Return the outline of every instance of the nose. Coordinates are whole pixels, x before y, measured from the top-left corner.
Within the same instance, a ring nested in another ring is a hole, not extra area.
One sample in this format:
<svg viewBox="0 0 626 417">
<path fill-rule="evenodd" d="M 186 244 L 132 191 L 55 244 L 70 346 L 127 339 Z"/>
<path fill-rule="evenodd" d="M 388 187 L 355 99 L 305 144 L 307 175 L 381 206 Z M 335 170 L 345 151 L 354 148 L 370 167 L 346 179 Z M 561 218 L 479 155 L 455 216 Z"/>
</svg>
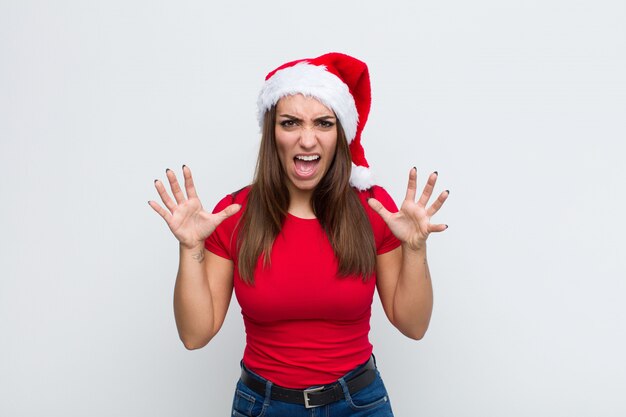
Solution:
<svg viewBox="0 0 626 417">
<path fill-rule="evenodd" d="M 306 126 L 301 129 L 300 134 L 299 143 L 302 148 L 306 149 L 310 149 L 314 147 L 317 142 L 316 132 L 314 127 L 308 127 Z"/>
</svg>

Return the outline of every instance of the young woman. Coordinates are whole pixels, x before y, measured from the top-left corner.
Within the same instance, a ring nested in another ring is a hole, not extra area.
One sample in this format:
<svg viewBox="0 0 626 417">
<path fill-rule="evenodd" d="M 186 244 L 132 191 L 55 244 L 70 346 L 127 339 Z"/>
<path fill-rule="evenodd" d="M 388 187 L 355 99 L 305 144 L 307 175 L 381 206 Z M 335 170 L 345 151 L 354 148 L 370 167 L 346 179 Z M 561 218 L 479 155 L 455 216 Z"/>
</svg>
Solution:
<svg viewBox="0 0 626 417">
<path fill-rule="evenodd" d="M 173 171 L 166 170 L 173 200 L 159 180 L 154 182 L 165 208 L 150 200 L 151 207 L 161 215 L 180 244 L 180 261 L 174 296 L 175 317 L 180 337 L 187 349 L 203 348 L 221 328 L 234 289 L 244 317 L 247 341 L 233 404 L 232 416 L 392 416 L 389 399 L 374 360 L 368 337 L 372 298 L 376 286 L 388 320 L 409 338 L 420 339 L 427 331 L 432 309 L 432 290 L 425 245 L 430 233 L 444 231 L 448 226 L 429 222 L 450 194 L 445 190 L 428 206 L 438 175 L 431 173 L 420 197 L 416 202 L 416 168 L 410 170 L 406 196 L 399 211 L 386 191 L 373 183 L 359 138 L 368 117 L 371 97 L 368 69 L 364 63 L 345 54 L 331 53 L 313 59 L 293 61 L 283 65 L 268 74 L 258 101 L 262 136 L 255 178 L 251 185 L 222 199 L 211 213 L 205 211 L 197 195 L 190 169 L 183 165 L 184 193 Z"/>
</svg>

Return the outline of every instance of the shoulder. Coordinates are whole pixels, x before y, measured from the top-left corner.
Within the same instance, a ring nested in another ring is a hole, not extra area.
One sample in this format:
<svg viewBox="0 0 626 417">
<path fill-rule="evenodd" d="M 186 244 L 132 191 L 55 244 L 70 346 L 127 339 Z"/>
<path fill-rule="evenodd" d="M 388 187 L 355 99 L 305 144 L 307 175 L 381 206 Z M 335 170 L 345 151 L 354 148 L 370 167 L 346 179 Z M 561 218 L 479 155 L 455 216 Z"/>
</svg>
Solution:
<svg viewBox="0 0 626 417">
<path fill-rule="evenodd" d="M 370 198 L 374 198 L 382 203 L 384 207 L 388 210 L 392 212 L 396 212 L 397 208 L 394 201 L 387 191 L 383 187 L 375 185 L 370 188 L 366 190 L 362 191 L 357 190 L 359 197 L 367 212 L 373 211 L 366 202 Z"/>
<path fill-rule="evenodd" d="M 249 194 L 252 187 L 251 185 L 248 185 L 230 194 L 232 198 L 233 203 L 235 203 L 245 205 L 247 201 L 248 197 Z"/>
<path fill-rule="evenodd" d="M 211 252 L 229 260 L 235 260 L 237 256 L 236 243 L 236 239 L 233 239 L 237 232 L 239 223 L 243 210 L 239 211 L 221 222 L 210 236 L 205 240 L 205 248 Z M 227 195 L 221 199 L 213 209 L 213 213 L 217 213 L 223 210 L 232 204 L 240 204 L 245 207 L 250 186 L 247 186 Z"/>
<path fill-rule="evenodd" d="M 252 186 L 248 185 L 223 197 L 217 204 L 213 209 L 213 213 L 219 212 L 227 207 L 232 204 L 238 204 L 242 205 L 242 207 L 246 205 L 248 195 Z"/>
<path fill-rule="evenodd" d="M 396 213 L 398 209 L 394 201 L 387 191 L 382 187 L 378 186 L 374 186 L 367 190 L 359 192 L 359 196 L 369 220 L 374 236 L 376 247 L 376 254 L 380 255 L 398 247 L 401 243 L 393 234 L 380 215 L 371 208 L 367 202 L 367 199 L 374 198 L 380 202 L 389 212 Z"/>
</svg>

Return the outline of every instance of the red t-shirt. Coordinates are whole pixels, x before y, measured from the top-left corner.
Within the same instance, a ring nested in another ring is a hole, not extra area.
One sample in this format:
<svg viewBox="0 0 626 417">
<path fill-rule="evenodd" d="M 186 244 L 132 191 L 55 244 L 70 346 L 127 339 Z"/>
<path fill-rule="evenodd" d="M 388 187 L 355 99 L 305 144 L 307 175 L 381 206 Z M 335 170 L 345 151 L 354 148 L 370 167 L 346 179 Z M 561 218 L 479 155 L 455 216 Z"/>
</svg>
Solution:
<svg viewBox="0 0 626 417">
<path fill-rule="evenodd" d="M 237 225 L 245 207 L 249 187 L 234 196 L 228 195 L 217 204 L 213 212 L 218 212 L 234 202 L 244 205 L 239 212 L 223 222 L 205 242 L 206 250 L 234 262 L 234 290 L 242 312 L 247 338 L 243 361 L 248 368 L 276 384 L 285 387 L 300 388 L 331 383 L 372 356 L 372 347 L 368 338 L 371 307 L 376 280 L 374 276 L 365 282 L 359 276 L 339 277 L 337 271 L 337 261 L 327 236 L 317 219 L 302 219 L 288 214 L 272 248 L 270 267 L 264 268 L 260 258 L 254 273 L 254 285 L 248 285 L 240 279 L 238 272 Z M 382 254 L 398 247 L 401 243 L 391 232 L 380 216 L 367 205 L 366 200 L 371 194 L 390 211 L 397 212 L 395 203 L 384 189 L 376 186 L 372 190 L 359 193 L 374 233 L 377 254 Z"/>
</svg>

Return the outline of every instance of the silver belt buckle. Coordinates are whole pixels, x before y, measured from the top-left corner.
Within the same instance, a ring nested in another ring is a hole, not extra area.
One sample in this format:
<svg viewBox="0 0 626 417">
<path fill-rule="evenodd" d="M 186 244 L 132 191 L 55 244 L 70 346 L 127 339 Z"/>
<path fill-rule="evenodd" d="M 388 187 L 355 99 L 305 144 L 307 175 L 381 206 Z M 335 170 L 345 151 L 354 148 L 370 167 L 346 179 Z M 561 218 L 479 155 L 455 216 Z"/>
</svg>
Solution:
<svg viewBox="0 0 626 417">
<path fill-rule="evenodd" d="M 310 401 L 308 395 L 308 394 L 321 391 L 326 387 L 322 386 L 321 387 L 311 388 L 303 390 L 304 399 L 305 407 L 306 409 L 318 407 L 321 405 L 310 405 Z"/>
</svg>

